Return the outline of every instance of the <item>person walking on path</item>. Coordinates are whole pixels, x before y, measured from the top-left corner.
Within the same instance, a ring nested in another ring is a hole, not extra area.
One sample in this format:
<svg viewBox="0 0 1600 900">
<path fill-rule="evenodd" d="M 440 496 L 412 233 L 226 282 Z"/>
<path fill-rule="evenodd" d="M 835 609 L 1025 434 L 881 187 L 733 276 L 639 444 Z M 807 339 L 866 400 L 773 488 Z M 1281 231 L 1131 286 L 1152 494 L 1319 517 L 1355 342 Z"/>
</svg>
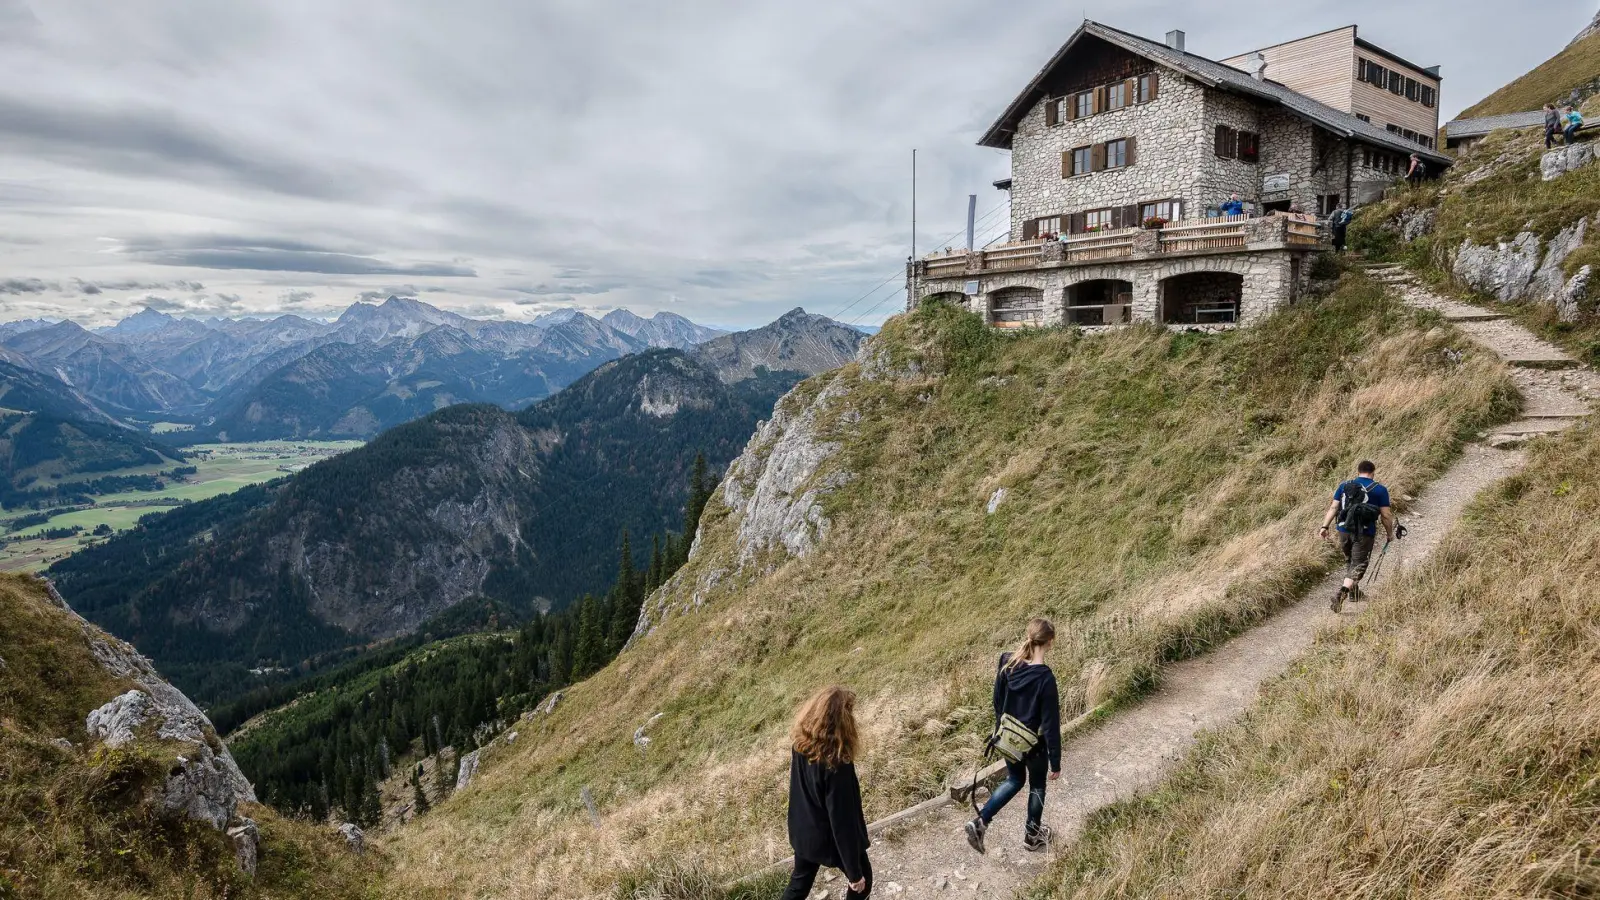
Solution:
<svg viewBox="0 0 1600 900">
<path fill-rule="evenodd" d="M 1330 224 L 1334 246 L 1337 252 L 1341 253 L 1345 252 L 1348 227 L 1353 218 L 1353 213 L 1347 208 L 1342 203 L 1330 218 Z"/>
<path fill-rule="evenodd" d="M 1357 465 L 1357 476 L 1340 484 L 1336 489 L 1318 534 L 1324 541 L 1330 537 L 1330 525 L 1336 524 L 1341 549 L 1347 561 L 1346 577 L 1329 605 L 1336 614 L 1346 601 L 1360 599 L 1359 584 L 1366 572 L 1376 540 L 1377 529 L 1380 523 L 1385 531 L 1387 543 L 1395 538 L 1395 527 L 1390 495 L 1387 488 L 1375 480 L 1375 463 L 1364 460 Z"/>
<path fill-rule="evenodd" d="M 839 685 L 822 689 L 799 708 L 791 732 L 792 742 L 788 826 L 794 861 L 790 882 L 782 895 L 783 900 L 805 900 L 812 889 L 820 866 L 841 869 L 849 883 L 845 898 L 860 900 L 871 895 L 872 872 L 867 850 L 870 844 L 854 762 L 859 748 L 858 731 L 854 715 L 856 696 Z"/>
<path fill-rule="evenodd" d="M 1412 153 L 1410 157 L 1408 170 L 1406 176 L 1407 181 L 1414 187 L 1420 185 L 1424 178 L 1426 173 L 1426 167 L 1418 154 Z"/>
<path fill-rule="evenodd" d="M 1007 760 L 1007 780 L 997 787 L 976 818 L 966 825 L 967 842 L 980 853 L 986 853 L 985 836 L 989 823 L 1026 784 L 1029 790 L 1027 816 L 1023 842 L 1026 850 L 1039 851 L 1049 845 L 1050 831 L 1042 822 L 1047 782 L 1059 779 L 1061 765 L 1060 713 L 1057 680 L 1044 660 L 1055 641 L 1055 628 L 1047 619 L 1035 618 L 1029 622 L 1026 639 L 1015 652 L 1000 655 L 992 698 L 998 731 L 1024 729 L 1034 741 L 1018 761 Z"/>
<path fill-rule="evenodd" d="M 1544 108 L 1545 142 L 1546 149 L 1553 148 L 1557 134 L 1563 131 L 1564 116 L 1559 112 L 1554 104 L 1546 104 Z"/>
<path fill-rule="evenodd" d="M 1567 106 L 1563 122 L 1564 128 L 1563 133 L 1565 145 L 1573 145 L 1577 139 L 1577 133 L 1584 125 L 1583 116 L 1573 106 Z"/>
</svg>

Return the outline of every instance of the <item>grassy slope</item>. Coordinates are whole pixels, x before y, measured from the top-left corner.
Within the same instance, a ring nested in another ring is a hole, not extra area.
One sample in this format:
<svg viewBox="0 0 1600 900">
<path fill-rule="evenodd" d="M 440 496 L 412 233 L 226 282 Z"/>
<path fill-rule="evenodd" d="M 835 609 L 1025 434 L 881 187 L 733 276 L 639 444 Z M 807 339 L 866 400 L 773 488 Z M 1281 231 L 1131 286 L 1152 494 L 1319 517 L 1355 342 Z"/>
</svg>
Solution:
<svg viewBox="0 0 1600 900">
<path fill-rule="evenodd" d="M 245 898 L 368 898 L 379 862 L 348 855 L 339 837 L 314 826 L 282 820 L 265 807 L 251 806 L 240 811 L 258 820 L 264 838 L 258 878 L 252 883 L 236 872 L 231 845 L 221 833 L 193 823 L 162 823 L 151 818 L 145 801 L 166 771 L 167 757 L 159 747 L 134 746 L 114 751 L 84 746 L 86 713 L 132 687 L 97 665 L 78 623 L 48 603 L 41 582 L 25 576 L 0 575 L 0 770 L 0 900 L 103 900 Z M 61 737 L 79 745 L 68 752 L 51 743 Z"/>
<path fill-rule="evenodd" d="M 989 666 L 1029 614 L 1049 613 L 1064 628 L 1058 666 L 1068 713 L 1147 687 L 1160 660 L 1183 655 L 1287 600 L 1328 562 L 1309 529 L 1333 480 L 1362 455 L 1379 459 L 1398 496 L 1414 490 L 1449 461 L 1462 436 L 1511 411 L 1505 375 L 1480 353 L 1450 369 L 1441 350 L 1460 343 L 1451 332 L 1388 307 L 1371 283 L 1348 275 L 1335 299 L 1284 313 L 1261 327 L 1209 338 L 1140 327 L 1086 339 L 1067 331 L 998 335 L 965 314 L 937 306 L 894 321 L 877 340 L 900 359 L 919 358 L 925 376 L 868 381 L 854 365 L 841 370 L 850 390 L 824 423 L 846 445 L 839 464 L 859 476 L 829 501 L 834 527 L 818 551 L 759 578 L 727 578 L 696 613 L 672 619 L 605 670 L 569 693 L 554 715 L 523 724 L 518 743 L 490 751 L 474 785 L 395 837 L 395 897 L 601 895 L 620 880 L 648 882 L 657 868 L 683 864 L 719 877 L 749 870 L 784 853 L 785 730 L 792 705 L 821 684 L 840 679 L 861 692 L 868 749 L 862 767 L 869 817 L 926 797 L 973 757 L 986 704 Z M 686 580 L 727 565 L 737 524 L 714 499 Z M 578 798 L 590 787 L 606 824 L 600 833 L 590 828 Z M 632 746 L 633 730 L 660 711 L 646 752 Z M 984 515 L 985 502 L 1002 485 L 1011 493 L 995 516 Z M 785 403 L 807 402 L 825 379 L 812 379 Z"/>
<path fill-rule="evenodd" d="M 1594 897 L 1600 893 L 1600 695 L 1600 502 L 1600 435 L 1586 429 L 1535 450 L 1531 468 L 1472 509 L 1467 526 L 1448 541 L 1432 563 L 1398 583 L 1357 623 L 1327 635 L 1287 678 L 1271 686 L 1245 720 L 1204 740 L 1183 769 L 1152 795 L 1102 812 L 1083 840 L 1032 893 L 1035 898 L 1273 897 Z"/>
<path fill-rule="evenodd" d="M 1520 78 L 1501 88 L 1460 114 L 1458 118 L 1484 117 L 1540 109 L 1547 103 L 1566 101 L 1572 89 L 1600 76 L 1600 33 L 1566 48 L 1560 53 Z"/>
</svg>

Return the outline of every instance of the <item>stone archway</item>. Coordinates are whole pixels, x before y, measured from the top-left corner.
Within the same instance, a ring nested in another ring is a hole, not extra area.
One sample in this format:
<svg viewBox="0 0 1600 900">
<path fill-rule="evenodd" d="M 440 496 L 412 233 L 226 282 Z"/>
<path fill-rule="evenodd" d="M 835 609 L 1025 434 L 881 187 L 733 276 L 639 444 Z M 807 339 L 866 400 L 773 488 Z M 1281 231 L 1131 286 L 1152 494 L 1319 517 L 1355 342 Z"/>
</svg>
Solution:
<svg viewBox="0 0 1600 900">
<path fill-rule="evenodd" d="M 1065 288 L 1064 307 L 1066 324 L 1088 326 L 1123 324 L 1130 322 L 1134 288 L 1132 280 L 1115 278 L 1096 278 L 1076 281 Z"/>
<path fill-rule="evenodd" d="M 1017 286 L 1000 289 L 989 294 L 991 321 L 995 327 L 1008 328 L 1035 327 L 1043 324 L 1044 290 L 1035 287 Z"/>
<path fill-rule="evenodd" d="M 1160 321 L 1166 324 L 1231 324 L 1239 321 L 1244 291 L 1244 276 L 1239 272 L 1199 269 L 1169 276 L 1159 283 Z"/>
<path fill-rule="evenodd" d="M 924 303 L 933 302 L 943 302 L 957 307 L 966 308 L 969 299 L 966 294 L 955 291 L 940 291 L 923 296 L 920 301 Z"/>
</svg>

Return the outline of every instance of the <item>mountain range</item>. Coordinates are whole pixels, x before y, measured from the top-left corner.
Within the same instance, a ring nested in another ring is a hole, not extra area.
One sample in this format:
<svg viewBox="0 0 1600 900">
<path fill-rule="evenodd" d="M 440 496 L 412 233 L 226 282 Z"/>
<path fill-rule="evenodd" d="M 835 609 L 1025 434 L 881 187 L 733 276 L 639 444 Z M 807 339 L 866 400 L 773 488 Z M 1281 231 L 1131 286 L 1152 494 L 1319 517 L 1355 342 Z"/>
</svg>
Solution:
<svg viewBox="0 0 1600 900">
<path fill-rule="evenodd" d="M 483 401 L 515 409 L 547 396 L 606 361 L 654 347 L 687 349 L 726 333 L 666 312 L 647 318 L 617 309 L 600 321 L 577 310 L 560 310 L 528 323 L 472 319 L 408 297 L 392 296 L 382 303 L 354 303 L 333 322 L 320 322 L 289 314 L 270 319 L 181 318 L 148 308 L 107 328 L 90 330 L 70 321 L 25 320 L 0 324 L 0 361 L 53 378 L 115 420 L 136 425 L 162 420 L 194 424 L 185 441 L 285 438 L 363 438 L 446 405 Z"/>
<path fill-rule="evenodd" d="M 570 603 L 585 592 L 606 589 L 621 534 L 658 535 L 680 521 L 691 466 L 698 453 L 717 471 L 733 459 L 779 397 L 804 377 L 850 362 L 865 336 L 834 321 L 796 309 L 763 329 L 718 337 L 693 349 L 653 348 L 600 363 L 565 389 L 516 413 L 485 403 L 458 403 L 385 431 L 372 442 L 269 486 L 182 507 L 55 564 L 50 575 L 82 613 L 129 639 L 207 703 L 253 682 L 246 669 L 297 665 L 312 656 L 437 627 L 441 617 L 472 617 L 486 604 L 517 616 Z M 400 419 L 405 402 L 426 402 L 423 382 L 440 382 L 431 397 L 456 396 L 470 382 L 509 390 L 529 380 L 490 383 L 474 365 L 505 375 L 508 364 L 486 361 L 457 322 L 378 345 L 330 344 L 294 366 L 306 378 L 265 380 L 252 396 L 277 383 L 285 396 L 313 381 L 364 384 L 385 399 L 362 406 Z M 544 330 L 546 345 L 577 337 L 621 333 L 581 315 Z M 385 382 L 377 373 L 410 354 L 436 361 Z M 282 406 L 327 419 L 339 415 L 337 403 L 316 407 L 304 392 Z M 310 371 L 313 361 L 341 370 Z M 384 384 L 409 386 L 410 398 Z"/>
</svg>

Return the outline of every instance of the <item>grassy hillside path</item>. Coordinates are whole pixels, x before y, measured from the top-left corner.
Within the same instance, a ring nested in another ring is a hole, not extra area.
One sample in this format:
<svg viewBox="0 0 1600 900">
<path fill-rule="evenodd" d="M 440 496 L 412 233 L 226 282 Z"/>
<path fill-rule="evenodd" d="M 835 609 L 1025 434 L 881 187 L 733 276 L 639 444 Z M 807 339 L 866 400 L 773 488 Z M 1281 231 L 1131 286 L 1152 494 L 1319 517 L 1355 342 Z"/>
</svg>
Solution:
<svg viewBox="0 0 1600 900">
<path fill-rule="evenodd" d="M 1366 603 L 1349 604 L 1338 616 L 1327 607 L 1343 573 L 1328 578 L 1301 601 L 1206 656 L 1170 666 L 1163 674 L 1161 687 L 1146 700 L 1063 747 L 1063 775 L 1049 790 L 1044 821 L 1053 828 L 1057 846 L 1076 837 L 1090 813 L 1157 783 L 1187 751 L 1201 731 L 1224 724 L 1249 707 L 1263 682 L 1284 672 L 1323 627 L 1334 626 L 1340 617 L 1359 615 Z M 1408 303 L 1457 316 L 1479 342 L 1511 363 L 1527 402 L 1527 417 L 1488 434 L 1408 507 L 1403 517 L 1412 535 L 1391 547 L 1377 576 L 1369 582 L 1374 602 L 1383 603 L 1382 585 L 1400 571 L 1424 562 L 1478 493 L 1523 466 L 1523 454 L 1514 447 L 1529 435 L 1568 427 L 1588 412 L 1588 400 L 1600 396 L 1600 378 L 1513 322 L 1483 318 L 1481 310 L 1437 297 L 1397 272 L 1377 271 Z M 1021 844 L 1027 796 L 1018 796 L 990 827 L 987 856 L 979 856 L 966 845 L 961 826 L 972 816 L 970 805 L 947 806 L 878 838 L 873 852 L 877 897 L 1008 896 L 1043 870 L 1047 855 L 1026 853 Z M 836 878 L 825 890 L 837 893 L 841 884 Z M 1551 371 L 1551 364 L 1575 367 Z"/>
</svg>

